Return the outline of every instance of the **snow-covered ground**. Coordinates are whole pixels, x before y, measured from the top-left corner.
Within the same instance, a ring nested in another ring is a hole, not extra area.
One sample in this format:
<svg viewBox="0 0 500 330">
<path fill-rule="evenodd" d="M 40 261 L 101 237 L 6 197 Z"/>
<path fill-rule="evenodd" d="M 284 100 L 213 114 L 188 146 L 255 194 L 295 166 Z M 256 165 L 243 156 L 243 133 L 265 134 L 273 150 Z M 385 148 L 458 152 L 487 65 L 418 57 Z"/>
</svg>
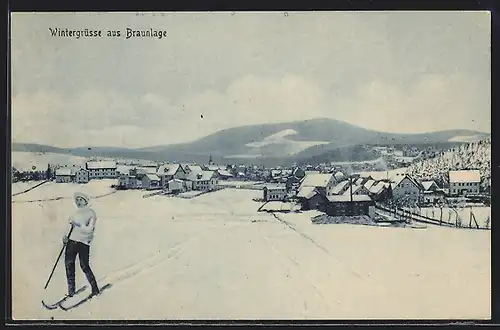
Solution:
<svg viewBox="0 0 500 330">
<path fill-rule="evenodd" d="M 87 194 L 92 197 L 95 197 L 107 194 L 112 192 L 115 190 L 110 186 L 117 184 L 117 180 L 110 179 L 108 180 L 91 180 L 88 184 L 66 183 L 57 183 L 53 181 L 45 183 L 38 187 L 25 193 L 17 195 L 12 197 L 12 201 L 15 203 L 20 203 L 34 201 L 46 201 L 58 198 L 67 198 L 72 199 L 74 192 L 79 191 Z M 12 185 L 16 185 L 16 190 L 23 185 L 18 186 L 19 182 Z M 24 185 L 29 186 L 29 182 Z M 36 183 L 39 184 L 40 180 Z M 13 192 L 14 194 L 14 187 Z"/>
<path fill-rule="evenodd" d="M 454 223 L 459 215 L 463 226 L 468 226 L 470 218 L 471 211 L 480 227 L 485 229 L 487 220 L 489 217 L 489 227 L 491 227 L 491 207 L 472 207 L 472 211 L 470 207 L 460 208 L 453 209 L 445 207 L 442 211 L 443 217 L 443 221 L 448 221 L 450 218 L 450 222 Z M 441 210 L 437 207 L 430 207 L 426 208 L 422 208 L 421 214 L 425 216 L 439 220 L 441 215 Z M 471 225 L 475 226 L 474 221 Z"/>
<path fill-rule="evenodd" d="M 101 296 L 69 312 L 45 310 L 40 303 L 44 297 L 64 294 L 66 287 L 63 263 L 59 264 L 49 288 L 44 292 L 43 287 L 60 250 L 67 217 L 75 209 L 71 199 L 34 203 L 12 203 L 12 303 L 14 319 L 204 319 L 284 319 L 477 318 L 490 318 L 490 232 L 434 227 L 419 230 L 346 225 L 313 225 L 309 218 L 319 212 L 277 214 L 279 220 L 271 214 L 256 212 L 260 204 L 251 200 L 262 196 L 260 191 L 227 189 L 189 199 L 155 196 L 143 200 L 143 191 L 120 191 L 91 201 L 99 217 L 91 255 L 91 265 L 98 279 L 108 276 L 114 286 Z M 49 197 L 64 193 L 70 196 L 74 187 L 59 184 L 46 186 L 36 197 Z M 78 284 L 86 283 L 81 271 L 77 269 Z"/>
<path fill-rule="evenodd" d="M 26 182 L 18 182 L 12 183 L 11 188 L 11 193 L 14 194 L 19 194 L 29 189 L 31 189 L 42 183 L 44 181 L 28 181 Z"/>
<path fill-rule="evenodd" d="M 52 153 L 18 152 L 11 152 L 12 162 L 12 166 L 16 168 L 23 169 L 30 169 L 34 166 L 39 169 L 45 170 L 48 164 L 69 165 L 77 165 L 79 166 L 84 164 L 86 160 L 84 157 Z"/>
<path fill-rule="evenodd" d="M 219 180 L 218 185 L 222 187 L 245 187 L 257 185 L 262 182 L 258 181 L 248 181 L 228 180 Z"/>
</svg>

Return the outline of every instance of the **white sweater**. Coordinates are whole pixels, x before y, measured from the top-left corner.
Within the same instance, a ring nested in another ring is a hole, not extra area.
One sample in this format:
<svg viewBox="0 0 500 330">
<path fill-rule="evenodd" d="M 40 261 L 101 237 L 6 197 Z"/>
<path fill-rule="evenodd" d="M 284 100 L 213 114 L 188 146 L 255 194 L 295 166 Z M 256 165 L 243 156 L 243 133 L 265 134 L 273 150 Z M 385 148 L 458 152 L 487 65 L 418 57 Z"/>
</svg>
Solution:
<svg viewBox="0 0 500 330">
<path fill-rule="evenodd" d="M 75 225 L 71 234 L 69 238 L 71 240 L 80 242 L 85 244 L 90 245 L 92 241 L 94 236 L 94 232 L 97 219 L 96 214 L 90 207 L 84 207 L 78 209 L 69 219 L 69 223 L 74 222 Z"/>
</svg>

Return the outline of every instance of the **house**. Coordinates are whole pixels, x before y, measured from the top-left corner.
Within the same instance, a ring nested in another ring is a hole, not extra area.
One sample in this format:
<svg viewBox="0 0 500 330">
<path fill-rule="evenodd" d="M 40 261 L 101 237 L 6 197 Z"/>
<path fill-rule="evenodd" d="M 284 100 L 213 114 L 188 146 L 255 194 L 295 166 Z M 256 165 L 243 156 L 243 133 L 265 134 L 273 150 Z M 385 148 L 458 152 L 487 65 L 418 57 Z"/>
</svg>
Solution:
<svg viewBox="0 0 500 330">
<path fill-rule="evenodd" d="M 180 164 L 166 164 L 159 166 L 159 167 L 156 173 L 156 174 L 161 180 L 161 185 L 162 187 L 166 187 L 169 181 L 173 179 L 185 179 L 187 175 L 187 174 L 184 169 Z"/>
<path fill-rule="evenodd" d="M 169 192 L 174 193 L 174 194 L 183 192 L 188 190 L 185 181 L 178 179 L 173 179 L 169 181 L 168 180 L 167 187 Z"/>
<path fill-rule="evenodd" d="M 115 161 L 88 161 L 86 164 L 86 168 L 89 172 L 89 180 L 96 179 L 105 179 L 109 178 L 110 179 L 117 178 L 117 165 Z"/>
<path fill-rule="evenodd" d="M 369 180 L 368 178 L 360 177 L 356 179 L 353 183 L 354 184 L 360 186 L 365 185 L 363 184 Z"/>
<path fill-rule="evenodd" d="M 370 187 L 369 191 L 369 195 L 374 201 L 381 202 L 385 201 L 389 197 L 389 191 L 390 183 L 380 181 L 376 183 L 375 183 Z"/>
<path fill-rule="evenodd" d="M 195 173 L 199 173 L 203 171 L 202 167 L 198 165 L 194 164 L 185 164 L 182 166 L 186 174 Z"/>
<path fill-rule="evenodd" d="M 228 170 L 224 169 L 220 169 L 216 171 L 218 173 L 220 181 L 221 180 L 227 180 L 232 178 L 233 176 Z"/>
<path fill-rule="evenodd" d="M 315 187 L 302 187 L 298 192 L 296 196 L 300 205 L 302 210 L 307 210 L 322 209 L 322 207 L 325 203 L 326 200 L 324 196 L 317 191 Z"/>
<path fill-rule="evenodd" d="M 129 170 L 129 173 L 124 174 L 120 174 L 119 178 L 119 182 L 118 184 L 120 188 L 129 189 L 134 189 L 142 187 L 142 179 L 144 175 L 140 175 L 140 179 L 138 179 L 137 171 L 138 170 L 134 168 Z"/>
<path fill-rule="evenodd" d="M 302 179 L 305 175 L 305 171 L 303 170 L 299 167 L 294 167 L 292 171 L 292 175 L 300 179 Z"/>
<path fill-rule="evenodd" d="M 74 182 L 75 175 L 71 169 L 72 168 L 60 168 L 56 170 L 56 183 L 67 183 Z"/>
<path fill-rule="evenodd" d="M 317 188 L 318 192 L 326 196 L 331 194 L 331 190 L 335 185 L 336 182 L 334 178 L 333 174 L 325 174 L 311 173 L 307 173 L 301 183 L 300 188 L 307 187 L 313 187 Z"/>
<path fill-rule="evenodd" d="M 341 171 L 337 171 L 334 175 L 335 178 L 337 182 L 340 182 L 346 179 L 346 176 Z"/>
<path fill-rule="evenodd" d="M 459 171 L 449 171 L 449 193 L 454 196 L 470 194 L 479 194 L 480 190 L 481 175 L 479 170 L 461 170 Z"/>
<path fill-rule="evenodd" d="M 213 171 L 203 171 L 196 173 L 197 172 L 192 172 L 187 175 L 187 180 L 191 181 L 191 189 L 196 190 L 207 191 L 214 190 L 218 188 L 218 177 L 217 172 Z"/>
<path fill-rule="evenodd" d="M 26 180 L 36 180 L 34 181 L 42 180 L 46 180 L 47 169 L 50 165 L 46 163 L 30 162 L 28 165 L 24 166 L 17 166 L 16 168 L 20 174 L 21 177 Z"/>
<path fill-rule="evenodd" d="M 84 168 L 80 168 L 74 172 L 75 176 L 75 182 L 78 183 L 88 183 L 90 180 L 89 171 Z"/>
<path fill-rule="evenodd" d="M 421 184 L 424 189 L 424 191 L 435 191 L 439 189 L 439 187 L 436 183 L 436 182 L 432 180 L 430 181 L 422 181 Z"/>
<path fill-rule="evenodd" d="M 287 196 L 287 190 L 285 186 L 277 185 L 275 186 L 265 186 L 263 189 L 263 200 L 267 202 L 268 201 L 283 201 Z"/>
<path fill-rule="evenodd" d="M 294 188 L 298 188 L 300 185 L 301 179 L 298 177 L 294 175 L 290 175 L 292 176 L 287 177 L 285 183 L 287 190 L 291 190 Z"/>
<path fill-rule="evenodd" d="M 422 204 L 432 205 L 443 204 L 445 201 L 445 195 L 444 191 L 440 190 L 427 190 L 422 192 L 421 201 Z"/>
<path fill-rule="evenodd" d="M 375 183 L 376 185 L 376 181 L 372 179 L 369 179 L 368 181 L 364 183 L 364 187 L 369 190 Z"/>
<path fill-rule="evenodd" d="M 348 216 L 367 215 L 371 217 L 375 217 L 375 204 L 371 197 L 367 195 L 356 195 L 352 196 L 352 202 L 350 196 L 342 195 L 334 195 L 330 196 L 327 196 L 328 202 L 326 205 L 325 213 L 331 216 Z"/>
<path fill-rule="evenodd" d="M 420 200 L 421 193 L 424 189 L 421 184 L 408 174 L 402 176 L 396 181 L 392 187 L 392 200 L 403 202 L 407 204 L 418 204 Z"/>
<path fill-rule="evenodd" d="M 349 190 L 349 187 L 350 185 L 348 180 L 344 180 L 339 183 L 331 189 L 331 195 L 341 195 L 345 192 Z"/>
<path fill-rule="evenodd" d="M 351 189 L 348 184 L 348 188 L 347 189 L 342 195 L 350 196 L 352 189 L 352 194 L 355 195 L 369 195 L 370 191 L 362 185 L 353 184 Z"/>
<path fill-rule="evenodd" d="M 150 190 L 155 189 L 160 189 L 161 187 L 161 179 L 156 174 L 152 174 L 148 173 L 144 175 L 142 179 L 142 188 Z"/>
</svg>

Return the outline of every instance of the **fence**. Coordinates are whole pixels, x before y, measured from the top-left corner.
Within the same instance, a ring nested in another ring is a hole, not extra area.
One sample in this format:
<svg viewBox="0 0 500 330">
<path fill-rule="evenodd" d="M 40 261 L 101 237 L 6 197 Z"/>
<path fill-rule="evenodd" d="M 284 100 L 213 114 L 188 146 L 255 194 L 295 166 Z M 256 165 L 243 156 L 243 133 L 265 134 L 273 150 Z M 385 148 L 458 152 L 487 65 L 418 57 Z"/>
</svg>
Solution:
<svg viewBox="0 0 500 330">
<path fill-rule="evenodd" d="M 411 220 L 424 223 L 432 224 L 440 226 L 456 227 L 461 228 L 475 229 L 484 230 L 488 230 L 489 228 L 480 227 L 475 218 L 474 214 L 471 212 L 468 226 L 463 226 L 463 222 L 459 221 L 459 216 L 456 217 L 455 222 L 451 222 L 451 215 L 446 222 L 442 217 L 442 212 L 440 215 L 440 219 L 430 218 L 430 217 L 419 214 L 408 208 L 389 208 L 381 204 L 377 204 L 375 209 L 381 210 L 395 216 L 399 216 L 402 221 L 407 220 Z"/>
</svg>

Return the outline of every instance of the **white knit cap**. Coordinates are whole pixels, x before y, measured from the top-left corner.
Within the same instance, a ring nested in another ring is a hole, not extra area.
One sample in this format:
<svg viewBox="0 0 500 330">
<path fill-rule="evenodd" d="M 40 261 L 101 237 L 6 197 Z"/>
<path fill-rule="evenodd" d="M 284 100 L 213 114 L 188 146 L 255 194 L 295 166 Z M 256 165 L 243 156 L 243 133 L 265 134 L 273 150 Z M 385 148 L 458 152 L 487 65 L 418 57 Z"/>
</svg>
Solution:
<svg viewBox="0 0 500 330">
<path fill-rule="evenodd" d="M 88 204 L 90 200 L 89 196 L 81 192 L 77 192 L 75 193 L 74 194 L 74 199 L 76 200 L 77 197 L 83 198 L 86 202 Z"/>
</svg>

